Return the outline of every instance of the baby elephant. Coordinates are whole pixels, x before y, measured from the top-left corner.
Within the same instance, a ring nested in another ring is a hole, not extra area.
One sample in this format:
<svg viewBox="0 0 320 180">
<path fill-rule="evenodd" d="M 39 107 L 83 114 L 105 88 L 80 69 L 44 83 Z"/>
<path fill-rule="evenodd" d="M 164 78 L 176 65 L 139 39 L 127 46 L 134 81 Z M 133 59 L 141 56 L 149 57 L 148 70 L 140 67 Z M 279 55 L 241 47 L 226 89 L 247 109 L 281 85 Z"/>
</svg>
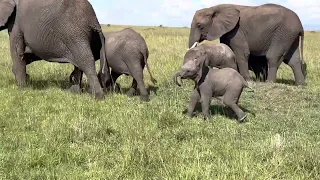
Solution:
<svg viewBox="0 0 320 180">
<path fill-rule="evenodd" d="M 244 78 L 235 70 L 231 68 L 223 68 L 221 69 L 204 65 L 206 60 L 202 59 L 199 59 L 186 62 L 181 68 L 174 76 L 174 81 L 177 85 L 181 86 L 181 81 L 176 80 L 178 76 L 185 79 L 190 79 L 195 81 L 196 85 L 194 89 L 191 97 L 191 101 L 189 105 L 187 115 L 191 117 L 197 103 L 200 100 L 202 108 L 202 111 L 206 119 L 209 119 L 211 116 L 209 109 L 212 97 L 215 97 L 223 102 L 227 106 L 231 108 L 235 113 L 239 122 L 241 122 L 247 117 L 246 113 L 239 108 L 238 103 L 240 96 L 244 87 L 250 88 Z"/>
<path fill-rule="evenodd" d="M 237 65 L 235 59 L 235 55 L 233 51 L 226 45 L 222 43 L 212 44 L 204 44 L 198 45 L 197 41 L 186 53 L 184 57 L 184 64 L 188 61 L 203 58 L 207 60 L 208 65 L 212 67 L 223 68 L 228 67 L 237 70 Z"/>
<path fill-rule="evenodd" d="M 149 51 L 146 43 L 143 37 L 137 32 L 130 28 L 126 28 L 122 30 L 117 32 L 104 32 L 105 39 L 106 49 L 107 62 L 111 69 L 111 76 L 112 78 L 108 81 L 104 80 L 100 80 L 104 89 L 108 89 L 114 85 L 119 89 L 116 83 L 116 79 L 123 74 L 133 76 L 132 86 L 127 93 L 128 96 L 133 96 L 139 87 L 140 95 L 140 99 L 143 101 L 149 101 L 149 94 L 145 88 L 143 72 L 145 65 L 150 75 L 151 80 L 154 85 L 157 81 L 153 77 L 150 71 L 147 61 L 149 55 Z M 70 76 L 71 81 L 73 76 L 76 76 L 76 70 Z"/>
<path fill-rule="evenodd" d="M 111 75 L 114 82 L 115 83 L 118 77 L 123 74 L 133 76 L 132 86 L 127 93 L 128 96 L 132 96 L 136 92 L 138 86 L 140 93 L 140 99 L 143 101 L 149 101 L 149 95 L 145 87 L 143 79 L 143 70 L 145 65 L 149 73 L 152 83 L 156 83 L 157 82 L 153 77 L 150 71 L 147 61 L 149 55 L 149 51 L 146 43 L 143 37 L 131 28 L 127 28 L 117 32 L 104 33 L 106 38 L 106 42 L 107 60 L 111 69 Z M 112 83 L 109 81 L 106 86 L 110 86 Z"/>
</svg>

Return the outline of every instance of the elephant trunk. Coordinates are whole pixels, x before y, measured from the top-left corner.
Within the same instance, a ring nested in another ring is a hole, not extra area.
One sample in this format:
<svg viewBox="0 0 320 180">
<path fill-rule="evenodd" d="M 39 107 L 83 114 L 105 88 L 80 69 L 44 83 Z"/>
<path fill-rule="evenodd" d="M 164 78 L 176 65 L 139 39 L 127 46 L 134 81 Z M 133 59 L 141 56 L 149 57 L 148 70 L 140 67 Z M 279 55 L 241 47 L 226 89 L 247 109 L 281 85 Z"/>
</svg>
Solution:
<svg viewBox="0 0 320 180">
<path fill-rule="evenodd" d="M 181 86 L 182 84 L 181 78 L 180 75 L 181 77 L 180 72 L 176 72 L 173 76 L 173 81 L 174 81 L 176 85 Z M 179 76 L 180 78 L 178 78 Z"/>
<path fill-rule="evenodd" d="M 189 48 L 191 48 L 196 42 L 200 43 L 201 34 L 199 30 L 195 29 L 192 27 L 190 32 L 189 41 Z"/>
</svg>

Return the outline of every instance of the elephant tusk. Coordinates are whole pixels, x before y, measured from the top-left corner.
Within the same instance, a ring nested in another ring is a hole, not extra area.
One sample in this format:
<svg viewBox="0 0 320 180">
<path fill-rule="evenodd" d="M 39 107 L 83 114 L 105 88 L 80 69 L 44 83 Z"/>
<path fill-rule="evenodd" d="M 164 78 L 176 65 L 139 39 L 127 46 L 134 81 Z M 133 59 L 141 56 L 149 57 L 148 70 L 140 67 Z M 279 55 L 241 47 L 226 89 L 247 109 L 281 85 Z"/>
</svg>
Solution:
<svg viewBox="0 0 320 180">
<path fill-rule="evenodd" d="M 188 49 L 189 50 L 197 46 L 198 44 L 198 42 L 196 42 L 192 45 L 193 46 Z"/>
</svg>

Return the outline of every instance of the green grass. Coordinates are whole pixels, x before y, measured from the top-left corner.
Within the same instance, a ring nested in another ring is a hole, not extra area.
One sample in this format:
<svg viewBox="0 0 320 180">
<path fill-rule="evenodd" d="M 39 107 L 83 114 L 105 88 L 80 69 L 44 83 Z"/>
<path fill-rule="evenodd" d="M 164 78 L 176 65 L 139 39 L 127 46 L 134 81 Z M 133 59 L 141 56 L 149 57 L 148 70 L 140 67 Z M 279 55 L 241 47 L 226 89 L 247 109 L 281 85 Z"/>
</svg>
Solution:
<svg viewBox="0 0 320 180">
<path fill-rule="evenodd" d="M 138 96 L 131 98 L 123 94 L 106 95 L 105 101 L 96 101 L 87 93 L 73 94 L 65 90 L 68 85 L 68 77 L 73 69 L 73 65 L 44 62 L 36 62 L 28 66 L 27 70 L 32 78 L 24 90 L 17 87 L 11 69 L 8 36 L 6 31 L 0 32 L 0 100 L 0 179 L 206 179 L 316 179 L 320 177 L 320 99 L 319 68 L 320 50 L 319 45 L 320 33 L 306 33 L 304 56 L 308 66 L 307 87 L 292 86 L 293 74 L 288 65 L 282 64 L 278 74 L 278 81 L 283 83 L 268 84 L 264 83 L 255 83 L 255 93 L 244 90 L 240 100 L 240 105 L 250 111 L 246 123 L 240 124 L 226 116 L 227 112 L 216 100 L 212 100 L 213 122 L 203 121 L 201 113 L 192 119 L 187 118 L 183 112 L 188 104 L 192 86 L 191 81 L 185 81 L 183 87 L 178 87 L 172 83 L 172 74 L 181 66 L 187 47 L 189 29 L 185 28 L 134 27 L 146 40 L 150 53 L 149 61 L 151 70 L 158 82 L 156 92 L 151 92 L 151 101 L 147 103 L 141 102 Z M 122 76 L 119 80 L 121 87 L 126 88 L 131 85 L 131 77 Z M 123 30 L 123 26 L 104 27 L 105 31 Z M 145 69 L 145 83 L 152 86 L 148 74 Z"/>
</svg>

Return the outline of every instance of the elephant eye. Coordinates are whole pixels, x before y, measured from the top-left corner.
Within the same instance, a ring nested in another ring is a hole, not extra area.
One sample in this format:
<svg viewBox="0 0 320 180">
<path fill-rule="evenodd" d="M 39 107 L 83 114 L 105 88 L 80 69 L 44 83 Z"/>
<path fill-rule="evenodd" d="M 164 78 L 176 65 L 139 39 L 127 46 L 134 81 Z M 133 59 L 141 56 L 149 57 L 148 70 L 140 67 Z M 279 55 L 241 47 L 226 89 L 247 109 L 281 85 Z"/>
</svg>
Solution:
<svg viewBox="0 0 320 180">
<path fill-rule="evenodd" d="M 197 25 L 198 28 L 202 29 L 202 26 L 199 22 Z"/>
</svg>

